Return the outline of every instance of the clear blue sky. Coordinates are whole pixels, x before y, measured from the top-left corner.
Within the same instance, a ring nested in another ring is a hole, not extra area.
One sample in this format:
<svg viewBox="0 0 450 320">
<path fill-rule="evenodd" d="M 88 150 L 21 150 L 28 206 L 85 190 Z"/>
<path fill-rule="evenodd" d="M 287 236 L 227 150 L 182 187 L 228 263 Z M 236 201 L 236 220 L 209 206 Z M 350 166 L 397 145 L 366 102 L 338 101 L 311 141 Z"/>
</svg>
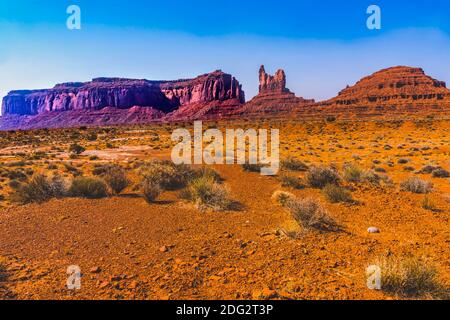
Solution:
<svg viewBox="0 0 450 320">
<path fill-rule="evenodd" d="M 410 65 L 423 67 L 431 76 L 450 82 L 450 0 L 423 1 L 405 0 L 372 0 L 308 1 L 304 0 L 278 1 L 201 1 L 85 0 L 44 0 L 38 1 L 22 0 L 8 1 L 0 2 L 0 97 L 12 89 L 49 87 L 58 82 L 71 81 L 85 81 L 97 76 L 116 76 L 155 79 L 167 79 L 193 76 L 217 69 L 222 69 L 236 76 L 243 85 L 249 99 L 257 92 L 257 71 L 260 64 L 265 64 L 270 72 L 283 67 L 288 75 L 288 86 L 300 96 L 319 99 L 332 97 L 347 84 L 353 84 L 361 77 L 378 69 L 395 65 Z M 80 5 L 82 13 L 82 30 L 72 32 L 66 28 L 66 7 L 72 4 Z M 382 29 L 377 32 L 366 29 L 366 9 L 371 4 L 378 4 L 382 11 Z"/>
</svg>

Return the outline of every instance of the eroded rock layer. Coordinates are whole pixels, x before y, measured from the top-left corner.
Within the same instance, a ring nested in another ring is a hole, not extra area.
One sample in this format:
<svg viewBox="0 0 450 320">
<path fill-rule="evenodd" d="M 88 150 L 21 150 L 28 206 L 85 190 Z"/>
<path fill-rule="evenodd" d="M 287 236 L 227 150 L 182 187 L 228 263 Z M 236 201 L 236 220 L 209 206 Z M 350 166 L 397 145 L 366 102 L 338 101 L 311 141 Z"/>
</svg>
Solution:
<svg viewBox="0 0 450 320">
<path fill-rule="evenodd" d="M 412 115 L 450 112 L 450 90 L 446 88 L 445 82 L 434 79 L 426 74 L 421 68 L 416 68 L 401 66 L 381 70 L 360 80 L 353 86 L 349 86 L 340 92 L 338 96 L 327 101 L 321 102 L 310 108 L 302 108 L 298 111 L 303 114 L 332 114 L 345 117 L 382 116 L 386 115 L 399 114 Z"/>
<path fill-rule="evenodd" d="M 235 100 L 238 104 L 245 102 L 245 97 L 241 87 L 237 80 L 233 77 L 220 71 L 216 71 L 193 79 L 172 81 L 156 81 L 115 78 L 98 78 L 86 83 L 67 83 L 56 85 L 53 89 L 39 90 L 30 90 L 12 91 L 3 99 L 2 110 L 2 115 L 37 115 L 47 112 L 57 112 L 77 110 L 100 110 L 106 107 L 122 109 L 129 109 L 135 106 L 148 107 L 167 113 L 185 105 L 208 103 L 215 101 Z"/>
<path fill-rule="evenodd" d="M 300 97 L 296 97 L 286 86 L 286 76 L 284 70 L 280 69 L 272 76 L 266 73 L 264 66 L 262 65 L 259 71 L 259 94 L 256 96 L 241 108 L 233 111 L 233 113 L 249 116 L 259 116 L 291 113 L 301 106 L 311 104 L 315 102 L 314 100 L 308 100 Z"/>
</svg>

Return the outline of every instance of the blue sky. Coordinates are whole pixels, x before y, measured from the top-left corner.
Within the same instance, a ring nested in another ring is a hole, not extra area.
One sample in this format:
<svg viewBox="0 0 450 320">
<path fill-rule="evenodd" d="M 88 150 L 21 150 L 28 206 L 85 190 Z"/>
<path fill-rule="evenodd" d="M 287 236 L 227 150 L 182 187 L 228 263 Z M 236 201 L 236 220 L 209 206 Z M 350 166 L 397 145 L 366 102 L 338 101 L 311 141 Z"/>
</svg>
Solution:
<svg viewBox="0 0 450 320">
<path fill-rule="evenodd" d="M 298 95 L 309 98 L 324 99 L 332 97 L 348 84 L 353 84 L 362 77 L 379 69 L 395 65 L 421 66 L 433 77 L 450 82 L 450 2 L 446 0 L 422 1 L 387 0 L 321 1 L 205 1 L 82 0 L 32 1 L 15 0 L 0 2 L 0 97 L 13 89 L 50 87 L 56 83 L 68 81 L 86 81 L 98 76 L 115 76 L 154 79 L 167 79 L 191 77 L 218 69 L 231 73 L 242 83 L 248 99 L 257 93 L 258 80 L 257 73 L 260 64 L 265 64 L 268 71 L 273 72 L 278 68 L 284 68 L 288 78 L 288 87 Z M 82 15 L 82 30 L 75 31 L 66 29 L 66 7 L 72 4 L 80 5 Z M 368 30 L 366 26 L 366 9 L 371 4 L 378 4 L 382 11 L 382 30 Z"/>
</svg>

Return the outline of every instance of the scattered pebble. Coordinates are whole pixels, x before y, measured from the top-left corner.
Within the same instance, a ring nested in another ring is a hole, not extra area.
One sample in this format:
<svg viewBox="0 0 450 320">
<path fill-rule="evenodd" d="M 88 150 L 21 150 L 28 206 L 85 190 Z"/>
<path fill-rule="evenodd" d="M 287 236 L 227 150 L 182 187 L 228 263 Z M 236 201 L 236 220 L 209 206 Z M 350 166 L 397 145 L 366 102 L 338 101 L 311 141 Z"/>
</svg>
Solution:
<svg viewBox="0 0 450 320">
<path fill-rule="evenodd" d="M 368 233 L 380 233 L 380 230 L 376 227 L 369 227 L 367 230 Z"/>
</svg>

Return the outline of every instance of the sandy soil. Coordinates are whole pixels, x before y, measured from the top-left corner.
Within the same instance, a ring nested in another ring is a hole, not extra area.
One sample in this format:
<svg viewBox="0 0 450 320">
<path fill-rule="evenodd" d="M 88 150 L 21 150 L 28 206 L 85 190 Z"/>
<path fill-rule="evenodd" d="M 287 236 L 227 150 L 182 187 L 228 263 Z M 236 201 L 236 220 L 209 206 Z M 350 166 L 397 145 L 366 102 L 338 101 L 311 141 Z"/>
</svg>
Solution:
<svg viewBox="0 0 450 320">
<path fill-rule="evenodd" d="M 411 160 L 408 164 L 417 170 L 426 164 L 433 163 L 449 169 L 450 139 L 449 122 L 439 122 L 429 126 L 407 122 L 400 125 L 370 123 L 314 125 L 290 123 L 282 125 L 282 155 L 293 155 L 311 164 L 334 162 L 339 165 L 346 161 L 356 161 L 363 167 L 372 168 L 376 159 L 394 182 L 393 186 L 374 187 L 366 184 L 353 186 L 352 196 L 359 204 L 329 204 L 317 189 L 291 190 L 282 187 L 276 178 L 246 172 L 239 166 L 214 166 L 230 189 L 233 199 L 242 204 L 242 211 L 200 212 L 191 205 L 179 199 L 178 192 L 165 192 L 156 204 L 148 204 L 143 198 L 129 190 L 122 195 L 100 200 L 72 199 L 52 200 L 46 203 L 21 206 L 7 202 L 0 212 L 0 256 L 4 271 L 0 284 L 0 297 L 18 299 L 315 299 L 393 299 L 398 298 L 379 291 L 369 290 L 366 285 L 365 268 L 381 256 L 422 256 L 432 261 L 438 268 L 442 282 L 450 286 L 450 276 L 449 179 L 435 179 L 428 175 L 418 175 L 435 183 L 435 190 L 430 196 L 436 206 L 435 212 L 420 207 L 424 196 L 400 191 L 398 182 L 415 173 L 404 171 L 397 159 L 406 157 Z M 298 239 L 286 237 L 282 231 L 299 228 L 286 211 L 271 201 L 271 196 L 275 190 L 287 190 L 301 197 L 311 196 L 320 200 L 342 226 L 341 232 L 304 231 Z M 77 265 L 82 269 L 81 290 L 67 290 L 67 269 L 69 265 Z M 129 156 L 130 150 L 141 151 L 139 157 L 165 157 L 168 153 L 153 148 L 153 153 L 138 147 L 121 147 L 116 154 Z M 369 234 L 366 229 L 371 226 L 379 227 L 381 234 Z M 89 151 L 100 157 L 99 161 L 111 160 L 100 152 Z M 135 145 L 135 139 L 121 141 Z M 87 150 L 100 150 L 96 144 Z M 410 151 L 417 146 L 420 151 Z M 86 168 L 92 164 L 87 160 Z M 420 149 L 425 145 L 431 148 Z"/>
</svg>

